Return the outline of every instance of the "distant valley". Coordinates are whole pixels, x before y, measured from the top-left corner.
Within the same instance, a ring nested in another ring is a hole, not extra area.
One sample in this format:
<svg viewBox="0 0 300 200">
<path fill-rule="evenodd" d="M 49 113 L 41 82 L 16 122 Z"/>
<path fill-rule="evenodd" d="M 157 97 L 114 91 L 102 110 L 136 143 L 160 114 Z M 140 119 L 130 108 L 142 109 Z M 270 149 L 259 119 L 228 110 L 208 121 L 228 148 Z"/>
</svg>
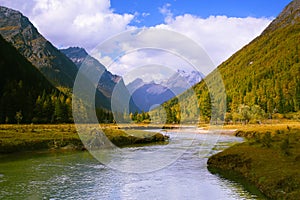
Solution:
<svg viewBox="0 0 300 200">
<path fill-rule="evenodd" d="M 133 81 L 126 86 L 127 87 L 133 101 L 141 110 L 147 112 L 152 109 L 166 101 L 182 93 L 197 83 L 201 81 L 204 76 L 202 73 L 195 71 L 189 73 L 182 70 L 177 70 L 169 79 L 165 80 L 161 80 L 161 82 L 157 83 L 153 81 L 149 83 L 144 82 L 142 79 L 138 78 Z"/>
</svg>

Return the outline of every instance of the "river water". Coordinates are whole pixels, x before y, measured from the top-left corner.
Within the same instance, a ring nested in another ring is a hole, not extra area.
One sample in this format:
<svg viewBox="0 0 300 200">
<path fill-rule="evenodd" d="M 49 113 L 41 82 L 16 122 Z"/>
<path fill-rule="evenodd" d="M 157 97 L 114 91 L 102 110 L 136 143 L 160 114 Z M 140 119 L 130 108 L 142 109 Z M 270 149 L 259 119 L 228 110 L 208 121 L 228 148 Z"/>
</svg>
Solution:
<svg viewBox="0 0 300 200">
<path fill-rule="evenodd" d="M 176 153 L 177 144 L 187 141 L 193 141 L 185 151 L 185 153 L 168 165 L 159 169 L 146 173 L 130 173 L 111 168 L 102 164 L 87 152 L 33 153 L 14 154 L 9 156 L 1 157 L 0 166 L 0 199 L 92 199 L 113 199 L 137 200 L 144 199 L 148 200 L 161 199 L 184 199 L 191 200 L 195 199 L 199 200 L 204 199 L 220 200 L 261 199 L 262 198 L 248 192 L 238 183 L 227 180 L 212 174 L 208 171 L 206 163 L 209 155 L 217 152 L 227 147 L 232 143 L 242 141 L 242 139 L 231 136 L 212 134 L 198 134 L 188 131 L 181 134 L 176 133 L 176 138 L 172 132 L 167 132 L 170 136 L 170 143 L 167 145 L 158 145 L 138 147 L 129 147 L 125 150 L 134 152 L 155 150 L 158 155 L 153 162 L 159 162 L 164 159 L 166 153 L 173 153 L 168 151 L 159 151 L 160 148 L 165 148 L 173 145 L 172 151 Z M 137 162 L 137 165 L 142 165 L 142 162 Z"/>
</svg>

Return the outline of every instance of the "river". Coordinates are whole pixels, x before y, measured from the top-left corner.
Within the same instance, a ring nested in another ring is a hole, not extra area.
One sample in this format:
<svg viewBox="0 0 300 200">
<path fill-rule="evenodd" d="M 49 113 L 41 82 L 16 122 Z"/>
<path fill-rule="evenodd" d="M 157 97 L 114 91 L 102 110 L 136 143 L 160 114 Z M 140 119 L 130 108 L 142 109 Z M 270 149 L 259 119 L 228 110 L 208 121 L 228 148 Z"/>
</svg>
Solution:
<svg viewBox="0 0 300 200">
<path fill-rule="evenodd" d="M 176 153 L 179 144 L 185 141 L 189 143 L 189 148 L 186 148 L 183 155 L 179 156 L 177 159 L 165 166 L 148 173 L 135 173 L 123 172 L 117 169 L 113 169 L 107 166 L 102 164 L 97 160 L 88 152 L 68 152 L 52 153 L 42 152 L 15 154 L 8 156 L 2 156 L 0 163 L 0 199 L 93 199 L 113 199 L 137 200 L 144 199 L 148 200 L 161 199 L 173 199 L 202 200 L 210 199 L 215 200 L 219 199 L 225 200 L 258 199 L 262 198 L 248 192 L 238 183 L 227 180 L 209 172 L 206 164 L 208 156 L 221 150 L 233 143 L 242 141 L 243 139 L 231 136 L 212 134 L 197 134 L 188 131 L 178 134 L 171 131 L 167 133 L 170 137 L 170 143 L 167 145 L 158 145 L 135 147 L 129 147 L 125 150 L 131 152 L 148 152 L 152 150 L 158 155 L 153 162 L 158 163 L 167 157 L 166 153 Z M 161 148 L 171 147 L 172 151 L 160 151 Z M 136 162 L 136 165 L 142 165 L 143 162 Z M 131 160 L 136 160 L 140 158 L 131 158 Z"/>
</svg>

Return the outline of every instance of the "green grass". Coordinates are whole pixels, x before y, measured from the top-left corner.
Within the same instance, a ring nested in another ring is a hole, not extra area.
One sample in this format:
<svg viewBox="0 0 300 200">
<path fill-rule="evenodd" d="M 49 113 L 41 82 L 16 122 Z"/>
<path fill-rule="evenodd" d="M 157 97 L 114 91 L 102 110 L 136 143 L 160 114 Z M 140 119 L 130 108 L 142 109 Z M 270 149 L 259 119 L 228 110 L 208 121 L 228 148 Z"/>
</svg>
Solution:
<svg viewBox="0 0 300 200">
<path fill-rule="evenodd" d="M 76 129 L 74 124 L 59 124 L 57 125 L 0 125 L 0 153 L 8 153 L 26 151 L 33 151 L 43 149 L 63 149 L 80 150 L 85 149 L 79 136 Z M 141 144 L 161 142 L 166 141 L 164 140 L 168 139 L 159 133 L 148 132 L 140 130 L 121 130 L 114 126 L 110 125 L 101 125 L 101 127 L 104 132 L 109 140 L 116 145 L 120 147 L 136 144 Z"/>
<path fill-rule="evenodd" d="M 128 130 L 123 130 L 111 128 L 104 128 L 103 131 L 107 137 L 111 142 L 117 146 L 122 147 L 127 146 L 144 144 L 153 143 L 159 143 L 163 142 L 164 143 L 168 138 L 165 136 L 159 133 L 155 132 L 151 132 L 140 130 L 136 130 L 132 129 Z"/>
<path fill-rule="evenodd" d="M 213 171 L 218 170 L 230 172 L 235 172 L 239 174 L 255 185 L 260 191 L 268 197 L 274 199 L 295 199 L 299 198 L 300 194 L 300 129 L 296 128 L 291 128 L 291 124 L 287 126 L 278 125 L 276 129 L 273 127 L 268 127 L 265 131 L 260 128 L 248 127 L 238 131 L 241 136 L 245 136 L 248 138 L 246 142 L 232 146 L 224 151 L 209 158 L 208 163 L 208 167 Z"/>
<path fill-rule="evenodd" d="M 274 132 L 278 130 L 284 130 L 288 128 L 286 127 L 290 127 L 292 129 L 300 129 L 300 123 L 299 121 L 283 120 L 267 120 L 260 124 L 250 124 L 244 125 L 242 124 L 226 125 L 222 128 L 227 129 L 236 129 L 240 131 L 252 131 L 265 132 L 267 131 Z"/>
<path fill-rule="evenodd" d="M 55 149 L 72 145 L 76 148 L 83 148 L 81 141 L 76 131 L 75 126 L 70 124 L 64 125 L 0 125 L 0 153 L 7 153 L 23 151 L 30 151 L 40 149 Z"/>
</svg>

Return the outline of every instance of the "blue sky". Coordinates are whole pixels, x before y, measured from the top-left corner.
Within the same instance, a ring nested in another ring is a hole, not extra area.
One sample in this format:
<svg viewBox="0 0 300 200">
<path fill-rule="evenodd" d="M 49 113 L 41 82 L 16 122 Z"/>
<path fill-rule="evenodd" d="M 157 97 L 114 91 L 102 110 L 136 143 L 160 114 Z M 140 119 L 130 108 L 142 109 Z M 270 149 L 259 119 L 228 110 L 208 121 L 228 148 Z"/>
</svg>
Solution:
<svg viewBox="0 0 300 200">
<path fill-rule="evenodd" d="M 216 67 L 237 51 L 250 42 L 262 32 L 291 0 L 284 0 L 277 1 L 265 0 L 160 0 L 84 0 L 8 0 L 0 0 L 0 5 L 6 6 L 20 11 L 29 18 L 43 36 L 59 48 L 65 48 L 71 46 L 77 46 L 85 48 L 90 53 L 95 47 L 108 39 L 125 31 L 143 27 L 147 27 L 153 29 L 164 29 L 174 31 L 184 35 L 194 41 L 203 48 Z M 121 57 L 115 68 L 108 69 L 116 74 L 122 75 L 132 68 L 132 66 L 138 66 L 148 61 L 148 63 L 155 62 L 155 58 L 159 61 L 165 61 L 166 65 L 174 66 L 179 65 L 170 57 L 161 55 L 157 58 L 155 53 L 151 54 L 143 52 L 136 52 L 138 53 L 125 55 Z M 98 59 L 108 67 L 109 63 L 113 62 L 113 58 L 101 55 Z M 151 40 L 150 36 L 147 40 Z M 127 45 L 123 45 L 125 49 Z"/>
<path fill-rule="evenodd" d="M 131 13 L 133 14 L 138 12 L 141 15 L 137 16 L 137 21 L 132 21 L 131 25 L 138 26 L 153 26 L 164 22 L 164 16 L 159 12 L 159 8 L 162 8 L 165 4 L 170 4 L 170 9 L 174 16 L 183 15 L 187 13 L 198 16 L 202 18 L 206 18 L 210 16 L 223 15 L 230 17 L 249 17 L 249 16 L 257 18 L 264 17 L 276 17 L 282 10 L 291 0 L 270 1 L 272 0 L 248 0 L 250 1 L 242 0 L 162 0 L 155 1 L 145 0 L 111 0 L 111 7 L 118 13 Z M 143 17 L 142 14 L 147 14 L 147 16 Z"/>
</svg>

